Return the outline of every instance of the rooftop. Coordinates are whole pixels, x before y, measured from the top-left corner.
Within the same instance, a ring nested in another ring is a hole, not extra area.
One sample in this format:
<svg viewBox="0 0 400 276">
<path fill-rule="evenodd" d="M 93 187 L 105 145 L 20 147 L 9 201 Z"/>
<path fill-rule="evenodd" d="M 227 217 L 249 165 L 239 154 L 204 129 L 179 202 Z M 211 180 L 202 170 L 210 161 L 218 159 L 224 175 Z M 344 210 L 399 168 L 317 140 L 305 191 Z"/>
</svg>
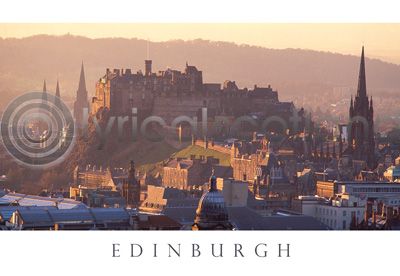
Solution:
<svg viewBox="0 0 400 276">
<path fill-rule="evenodd" d="M 15 193 L 8 193 L 0 198 L 0 205 L 6 205 L 29 206 L 55 206 L 59 209 L 87 208 L 88 207 L 84 204 L 82 202 L 67 198 L 55 198 L 30 195 Z"/>
</svg>

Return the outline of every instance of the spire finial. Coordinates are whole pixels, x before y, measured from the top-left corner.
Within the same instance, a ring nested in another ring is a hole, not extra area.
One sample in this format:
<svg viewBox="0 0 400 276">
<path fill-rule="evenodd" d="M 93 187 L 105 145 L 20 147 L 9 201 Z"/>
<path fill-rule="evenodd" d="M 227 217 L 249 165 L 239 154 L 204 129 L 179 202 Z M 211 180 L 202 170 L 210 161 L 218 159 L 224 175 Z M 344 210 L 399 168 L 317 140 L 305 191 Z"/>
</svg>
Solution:
<svg viewBox="0 0 400 276">
<path fill-rule="evenodd" d="M 367 96 L 366 87 L 366 83 L 365 66 L 364 47 L 363 45 L 362 47 L 361 59 L 360 61 L 359 76 L 357 94 L 358 97 L 365 97 Z"/>
</svg>

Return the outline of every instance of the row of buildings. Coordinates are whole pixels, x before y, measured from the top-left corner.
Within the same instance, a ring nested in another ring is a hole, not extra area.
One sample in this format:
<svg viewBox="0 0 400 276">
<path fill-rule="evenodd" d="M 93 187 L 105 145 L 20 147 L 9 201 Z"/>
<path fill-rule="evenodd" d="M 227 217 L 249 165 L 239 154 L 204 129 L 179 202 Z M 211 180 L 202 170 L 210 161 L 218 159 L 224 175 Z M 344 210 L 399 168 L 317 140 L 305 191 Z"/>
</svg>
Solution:
<svg viewBox="0 0 400 276">
<path fill-rule="evenodd" d="M 124 229 L 141 229 L 132 222 L 143 216 L 167 218 L 179 225 L 179 229 L 298 230 L 397 229 L 400 219 L 400 150 L 392 145 L 378 145 L 375 140 L 372 99 L 368 98 L 366 87 L 365 60 L 363 48 L 361 58 L 357 94 L 349 109 L 349 123 L 340 125 L 340 132 L 321 135 L 321 130 L 316 126 L 302 122 L 302 131 L 279 131 L 268 129 L 245 138 L 233 137 L 223 140 L 219 136 L 205 137 L 203 142 L 193 137 L 192 147 L 203 148 L 204 154 L 170 158 L 162 162 L 162 168 L 155 174 L 138 174 L 132 161 L 127 169 L 89 165 L 75 168 L 73 182 L 67 196 L 72 200 L 84 204 L 88 210 L 95 210 L 88 220 L 92 225 L 98 211 L 108 209 L 120 210 L 122 217 L 130 216 L 129 223 Z M 277 92 L 269 88 L 239 89 L 234 82 L 228 81 L 223 85 L 203 83 L 202 74 L 196 67 L 187 65 L 184 72 L 169 70 L 152 73 L 151 60 L 146 60 L 144 73 L 121 69 L 107 70 L 105 75 L 96 83 L 96 94 L 91 103 L 91 114 L 127 115 L 136 106 L 140 115 L 156 115 L 171 120 L 177 115 L 198 116 L 201 108 L 206 107 L 210 112 L 212 120 L 221 115 L 235 116 L 248 115 L 259 119 L 269 115 L 289 116 L 293 109 L 293 105 L 279 102 Z M 77 100 L 76 106 L 86 108 L 86 90 L 82 65 L 79 93 L 83 94 Z M 208 153 L 217 151 L 228 160 L 229 165 Z M 57 210 L 41 211 L 43 216 L 56 217 Z M 106 224 L 96 223 L 95 229 L 107 229 Z M 54 220 L 57 229 L 67 229 Z M 306 114 L 301 110 L 300 115 L 303 120 Z M 12 218 L 9 225 L 17 225 Z M 74 113 L 77 119 L 81 115 Z"/>
</svg>

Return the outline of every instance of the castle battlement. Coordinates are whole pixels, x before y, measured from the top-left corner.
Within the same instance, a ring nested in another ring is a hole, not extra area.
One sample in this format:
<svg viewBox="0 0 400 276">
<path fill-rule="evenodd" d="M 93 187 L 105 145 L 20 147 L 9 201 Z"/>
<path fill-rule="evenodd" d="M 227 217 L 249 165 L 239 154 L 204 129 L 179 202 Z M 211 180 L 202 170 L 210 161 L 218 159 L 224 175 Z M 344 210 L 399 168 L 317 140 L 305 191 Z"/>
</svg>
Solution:
<svg viewBox="0 0 400 276">
<path fill-rule="evenodd" d="M 275 115 L 289 114 L 292 110 L 294 104 L 279 102 L 278 92 L 273 90 L 269 84 L 266 88 L 255 85 L 252 89 L 238 87 L 234 81 L 226 81 L 222 83 L 204 83 L 201 71 L 194 66 L 186 64 L 184 71 L 173 70 L 169 68 L 163 71 L 152 72 L 152 60 L 146 60 L 144 74 L 140 69 L 136 72 L 131 69 L 112 69 L 107 68 L 104 76 L 100 78 L 96 84 L 96 93 L 92 100 L 92 115 L 104 109 L 108 110 L 114 115 L 132 115 L 132 108 L 137 108 L 138 118 L 150 115 L 160 116 L 168 122 L 177 116 L 184 115 L 191 117 L 196 116 L 201 119 L 201 109 L 206 107 L 209 118 L 220 115 L 233 116 L 240 116 L 252 113 L 271 113 Z"/>
</svg>

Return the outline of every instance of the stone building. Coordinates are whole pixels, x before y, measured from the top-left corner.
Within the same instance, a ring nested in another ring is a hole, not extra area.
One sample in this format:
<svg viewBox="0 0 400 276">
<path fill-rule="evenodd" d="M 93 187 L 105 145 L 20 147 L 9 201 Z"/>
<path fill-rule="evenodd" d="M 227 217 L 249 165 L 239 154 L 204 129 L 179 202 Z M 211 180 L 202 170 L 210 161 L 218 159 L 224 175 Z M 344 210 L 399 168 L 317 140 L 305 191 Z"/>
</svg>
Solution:
<svg viewBox="0 0 400 276">
<path fill-rule="evenodd" d="M 374 116 L 372 96 L 369 101 L 367 93 L 366 82 L 364 52 L 364 48 L 363 46 L 361 57 L 357 94 L 353 103 L 353 97 L 351 100 L 351 104 L 349 110 L 349 117 L 348 136 L 349 146 L 345 152 L 352 155 L 353 159 L 365 161 L 370 169 L 374 169 L 376 167 L 375 152 L 374 125 L 374 121 L 373 114 Z"/>
<path fill-rule="evenodd" d="M 78 166 L 75 168 L 73 177 L 74 181 L 74 185 L 73 186 L 77 187 L 82 186 L 90 189 L 105 188 L 112 190 L 116 190 L 117 186 L 113 179 L 113 177 L 110 168 L 104 168 L 100 166 L 92 165 L 88 164 L 86 167 L 82 168 Z"/>
<path fill-rule="evenodd" d="M 141 204 L 139 209 L 143 212 L 150 213 L 163 213 L 166 209 L 171 208 L 184 207 L 191 208 L 195 208 L 198 204 L 199 199 L 200 195 L 192 194 L 187 191 L 175 188 L 169 187 L 160 187 L 152 185 L 147 186 L 147 197 Z"/>
<path fill-rule="evenodd" d="M 294 108 L 293 103 L 279 101 L 277 92 L 270 87 L 255 87 L 252 89 L 238 88 L 234 81 L 226 81 L 223 85 L 203 82 L 202 72 L 194 66 L 187 64 L 183 72 L 170 69 L 156 73 L 152 71 L 152 60 L 145 60 L 145 72 L 139 71 L 135 73 L 130 69 L 106 69 L 106 74 L 97 81 L 95 95 L 92 99 L 91 108 L 92 114 L 96 114 L 100 111 L 107 110 L 113 115 L 134 115 L 141 119 L 151 115 L 160 116 L 166 123 L 170 123 L 178 116 L 184 115 L 191 118 L 195 116 L 201 121 L 202 108 L 207 108 L 207 118 L 213 118 L 218 115 L 231 116 L 237 117 L 243 115 L 252 114 L 258 118 L 274 115 L 288 119 Z M 132 108 L 138 108 L 133 114 Z"/>
<path fill-rule="evenodd" d="M 165 187 L 172 187 L 180 189 L 189 190 L 200 187 L 209 180 L 206 176 L 210 174 L 213 169 L 214 169 L 218 177 L 232 177 L 232 169 L 229 167 L 220 166 L 218 159 L 212 157 L 208 157 L 200 156 L 200 158 L 196 158 L 193 155 L 190 159 L 186 159 L 176 158 L 172 159 L 164 166 L 163 170 L 162 185 Z"/>
</svg>

